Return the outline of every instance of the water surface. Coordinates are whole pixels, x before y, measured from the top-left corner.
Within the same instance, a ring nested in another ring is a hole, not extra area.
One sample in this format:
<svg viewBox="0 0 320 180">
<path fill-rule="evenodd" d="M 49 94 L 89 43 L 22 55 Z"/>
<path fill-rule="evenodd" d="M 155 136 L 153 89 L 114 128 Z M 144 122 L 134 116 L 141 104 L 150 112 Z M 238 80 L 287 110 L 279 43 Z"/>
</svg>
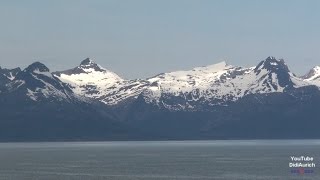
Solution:
<svg viewBox="0 0 320 180">
<path fill-rule="evenodd" d="M 252 180 L 257 179 L 320 179 L 320 171 L 319 167 L 314 168 L 313 174 L 293 174 L 288 166 L 290 160 L 290 156 L 314 156 L 316 165 L 320 166 L 320 140 L 227 140 L 225 141 L 169 141 L 125 142 L 79 142 L 75 143 L 65 142 L 43 143 L 0 143 L 0 179 L 11 180 L 31 179 L 62 180 L 95 179 L 122 180 L 142 180 L 209 179 L 223 179 L 227 180 L 234 179 Z"/>
</svg>

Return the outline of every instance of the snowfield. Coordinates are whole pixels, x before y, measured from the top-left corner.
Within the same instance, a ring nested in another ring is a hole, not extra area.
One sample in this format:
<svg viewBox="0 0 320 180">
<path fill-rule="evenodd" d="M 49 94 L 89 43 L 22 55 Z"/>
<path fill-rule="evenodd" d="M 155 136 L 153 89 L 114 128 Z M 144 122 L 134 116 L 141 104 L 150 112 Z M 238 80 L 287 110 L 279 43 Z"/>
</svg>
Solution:
<svg viewBox="0 0 320 180">
<path fill-rule="evenodd" d="M 252 94 L 280 93 L 297 88 L 313 85 L 320 86 L 320 67 L 316 66 L 306 76 L 298 77 L 291 72 L 283 60 L 279 60 L 273 57 L 268 57 L 256 66 L 247 68 L 229 65 L 224 61 L 219 63 L 207 66 L 194 68 L 190 70 L 163 73 L 147 79 L 135 79 L 131 80 L 123 79 L 115 73 L 98 65 L 92 60 L 88 58 L 82 61 L 80 65 L 72 69 L 51 73 L 47 67 L 40 63 L 35 63 L 22 71 L 15 69 L 15 71 L 5 70 L 2 74 L 10 82 L 5 86 L 11 91 L 23 88 L 26 94 L 31 100 L 36 101 L 42 98 L 49 98 L 53 97 L 59 100 L 70 99 L 73 97 L 94 99 L 111 106 L 129 100 L 136 99 L 140 96 L 147 103 L 164 107 L 171 110 L 194 109 L 198 106 L 205 104 L 211 106 L 217 105 L 226 106 L 228 102 L 235 101 L 247 95 Z"/>
</svg>

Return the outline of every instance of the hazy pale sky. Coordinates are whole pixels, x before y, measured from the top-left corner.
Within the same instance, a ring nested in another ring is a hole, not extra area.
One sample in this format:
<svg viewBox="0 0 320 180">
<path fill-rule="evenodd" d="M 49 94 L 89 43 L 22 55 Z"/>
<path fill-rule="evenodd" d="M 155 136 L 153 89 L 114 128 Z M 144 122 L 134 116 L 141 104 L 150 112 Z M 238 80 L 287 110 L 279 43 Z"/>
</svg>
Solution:
<svg viewBox="0 0 320 180">
<path fill-rule="evenodd" d="M 87 57 L 91 57 L 99 64 L 127 78 L 142 78 L 154 75 L 158 73 L 191 68 L 198 66 L 213 64 L 225 59 L 229 64 L 241 66 L 253 66 L 268 56 L 274 56 L 278 58 L 284 58 L 292 71 L 297 74 L 303 74 L 315 65 L 320 65 L 320 1 L 315 0 L 184 0 L 27 0 L 0 0 L 0 66 L 10 68 L 19 66 L 23 68 L 36 60 L 45 63 L 52 71 L 68 69 L 76 66 Z"/>
</svg>

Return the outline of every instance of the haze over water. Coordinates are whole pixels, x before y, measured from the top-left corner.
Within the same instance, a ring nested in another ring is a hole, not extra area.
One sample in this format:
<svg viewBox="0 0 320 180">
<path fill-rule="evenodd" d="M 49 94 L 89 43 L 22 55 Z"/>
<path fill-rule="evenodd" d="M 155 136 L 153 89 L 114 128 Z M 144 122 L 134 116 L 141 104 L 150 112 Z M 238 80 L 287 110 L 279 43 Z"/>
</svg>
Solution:
<svg viewBox="0 0 320 180">
<path fill-rule="evenodd" d="M 79 179 L 137 180 L 148 179 L 166 180 L 183 179 L 301 179 L 320 179 L 320 169 L 316 166 L 312 174 L 292 174 L 288 165 L 290 161 L 290 156 L 311 156 L 315 158 L 315 162 L 318 166 L 320 157 L 320 140 L 241 140 L 237 141 L 172 141 L 164 142 L 160 141 L 136 142 L 83 142 L 71 143 L 67 142 L 43 143 L 0 143 L 0 179 L 9 179 L 13 180 L 30 179 L 60 179 L 64 180 Z"/>
</svg>

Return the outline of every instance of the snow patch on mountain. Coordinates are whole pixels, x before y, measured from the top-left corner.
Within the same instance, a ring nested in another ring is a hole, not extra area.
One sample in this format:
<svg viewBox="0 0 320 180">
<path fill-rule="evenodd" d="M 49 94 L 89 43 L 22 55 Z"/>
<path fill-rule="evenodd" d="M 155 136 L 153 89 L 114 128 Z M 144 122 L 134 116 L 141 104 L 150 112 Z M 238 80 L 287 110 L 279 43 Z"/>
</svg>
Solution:
<svg viewBox="0 0 320 180">
<path fill-rule="evenodd" d="M 207 104 L 211 106 L 217 105 L 224 106 L 231 102 L 250 94 L 280 93 L 292 89 L 310 85 L 311 84 L 292 74 L 283 60 L 270 57 L 260 62 L 257 66 L 248 68 L 234 66 L 228 65 L 225 61 L 215 64 L 184 71 L 176 71 L 168 73 L 163 73 L 145 80 L 129 80 L 123 79 L 115 73 L 96 64 L 92 59 L 88 58 L 82 61 L 79 66 L 68 70 L 54 73 L 54 76 L 63 82 L 68 84 L 74 93 L 80 96 L 96 99 L 108 105 L 115 105 L 120 103 L 129 99 L 135 99 L 141 95 L 145 102 L 154 104 L 175 110 L 184 109 L 193 109 L 197 106 Z"/>
<path fill-rule="evenodd" d="M 207 88 L 210 84 L 212 82 L 219 80 L 220 76 L 228 72 L 228 70 L 232 69 L 233 67 L 228 65 L 224 62 L 222 62 L 217 64 L 208 66 L 195 68 L 189 71 L 179 71 L 168 73 L 161 74 L 155 77 L 148 79 L 147 80 L 152 84 L 156 84 L 158 87 L 157 91 L 158 90 L 160 86 L 163 91 L 176 92 L 187 92 L 191 91 L 194 87 L 205 88 Z M 151 87 L 152 90 L 155 87 Z"/>
<path fill-rule="evenodd" d="M 34 92 L 33 95 L 34 97 L 35 93 L 42 96 L 46 98 L 53 97 L 58 99 L 59 100 L 68 99 L 68 94 L 66 94 L 63 88 L 59 89 L 52 84 L 51 84 L 43 79 L 35 75 L 32 75 L 35 79 L 43 83 L 45 85 L 41 88 L 36 87 Z M 32 95 L 31 98 L 32 100 Z M 47 75 L 46 73 L 45 75 Z"/>
<path fill-rule="evenodd" d="M 316 66 L 310 70 L 309 73 L 308 72 L 305 76 L 301 77 L 305 80 L 304 81 L 315 85 L 320 87 L 320 66 Z"/>
<path fill-rule="evenodd" d="M 20 68 L 8 69 L 4 68 L 3 70 L 0 66 L 0 76 L 5 77 L 7 79 L 10 81 L 14 80 L 15 76 L 22 70 Z M 0 78 L 1 80 L 1 77 Z"/>
<path fill-rule="evenodd" d="M 143 93 L 143 97 L 147 103 L 155 103 L 160 106 L 175 110 L 187 109 L 196 107 L 192 105 L 196 102 L 200 102 L 200 104 L 219 105 L 224 105 L 231 101 L 235 101 L 244 96 L 250 94 L 283 92 L 292 88 L 296 88 L 309 85 L 291 73 L 283 60 L 278 60 L 273 57 L 269 57 L 265 60 L 260 62 L 258 66 L 249 68 L 237 67 L 228 65 L 224 62 L 204 67 L 195 68 L 189 71 L 180 71 L 161 74 L 155 77 L 148 79 L 151 85 Z M 178 104 L 171 104 L 172 99 L 177 99 L 174 101 L 181 102 Z"/>
<path fill-rule="evenodd" d="M 12 73 L 13 72 L 9 72 L 9 73 L 6 77 L 10 80 L 12 81 L 15 77 Z"/>
<path fill-rule="evenodd" d="M 119 76 L 113 72 L 108 70 L 97 64 L 92 60 L 92 59 L 88 58 L 83 60 L 79 66 L 75 68 L 68 70 L 54 73 L 55 77 L 59 78 L 63 82 L 69 84 L 74 93 L 85 97 L 97 99 L 102 102 L 109 105 L 113 105 L 117 103 L 132 97 L 135 98 L 139 95 L 148 82 L 143 80 L 127 80 L 123 79 Z"/>
<path fill-rule="evenodd" d="M 27 88 L 27 95 L 31 100 L 36 101 L 37 101 L 37 97 L 35 92 Z"/>
<path fill-rule="evenodd" d="M 120 77 L 111 72 L 106 70 L 104 71 L 95 71 L 94 69 L 90 68 L 85 68 L 83 69 L 85 73 L 73 74 L 67 75 L 69 74 L 60 74 L 59 79 L 66 83 L 70 84 L 72 86 L 73 90 L 76 94 L 84 95 L 93 98 L 99 97 L 103 91 L 123 81 Z"/>
<path fill-rule="evenodd" d="M 32 101 L 45 100 L 56 100 L 60 101 L 65 100 L 69 101 L 73 99 L 78 99 L 78 97 L 74 96 L 69 88 L 58 79 L 51 74 L 49 69 L 43 64 L 39 62 L 35 62 L 22 71 L 17 74 L 13 80 L 6 85 L 8 93 L 21 93 L 29 97 Z"/>
</svg>

